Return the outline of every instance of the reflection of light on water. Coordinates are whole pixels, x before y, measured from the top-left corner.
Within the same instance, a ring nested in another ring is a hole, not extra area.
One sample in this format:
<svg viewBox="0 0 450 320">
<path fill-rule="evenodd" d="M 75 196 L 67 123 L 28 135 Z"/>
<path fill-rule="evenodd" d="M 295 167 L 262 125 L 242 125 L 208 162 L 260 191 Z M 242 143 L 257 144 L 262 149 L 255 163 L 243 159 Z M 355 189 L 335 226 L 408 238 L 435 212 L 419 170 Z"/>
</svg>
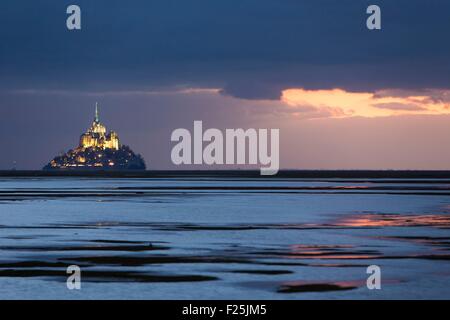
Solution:
<svg viewBox="0 0 450 320">
<path fill-rule="evenodd" d="M 364 255 L 356 254 L 340 255 L 342 254 L 336 255 L 331 254 L 327 255 L 321 255 L 323 254 L 318 255 L 314 255 L 310 254 L 311 255 L 305 254 L 294 255 L 296 254 L 285 257 L 285 258 L 296 259 L 331 259 L 335 260 L 340 259 L 349 259 L 353 260 L 358 259 L 373 259 L 379 257 L 375 255 Z"/>
<path fill-rule="evenodd" d="M 284 258 L 291 259 L 369 259 L 379 257 L 379 253 L 368 251 L 348 250 L 354 248 L 354 246 L 348 245 L 305 245 L 298 244 L 290 246 L 290 254 L 285 256 Z"/>
<path fill-rule="evenodd" d="M 342 289 L 349 289 L 361 287 L 366 286 L 366 279 L 360 279 L 358 280 L 354 280 L 332 281 L 310 281 L 298 280 L 282 282 L 280 287 L 281 289 L 300 288 L 300 290 L 303 286 L 306 290 L 305 291 L 325 291 L 330 290 L 330 291 Z M 395 284 L 403 282 L 397 279 L 383 279 L 383 284 Z M 310 289 L 308 290 L 308 287 L 311 288 L 311 286 L 322 286 L 320 285 L 327 286 L 334 286 L 336 287 L 331 289 L 329 288 L 312 290 Z"/>
<path fill-rule="evenodd" d="M 366 186 L 340 186 L 336 187 L 333 188 L 337 189 L 368 189 L 368 187 Z"/>
<path fill-rule="evenodd" d="M 440 215 L 405 215 L 383 214 L 367 214 L 365 215 L 358 215 L 342 219 L 336 223 L 337 226 L 356 227 L 374 227 L 419 226 L 442 227 L 446 227 L 450 226 L 450 216 Z"/>
<path fill-rule="evenodd" d="M 282 283 L 282 285 L 289 286 L 298 286 L 314 284 L 330 284 L 339 286 L 344 287 L 357 287 L 362 286 L 366 284 L 366 280 L 357 280 L 337 281 L 329 281 L 331 282 L 323 281 L 309 281 L 299 280 L 295 280 L 293 281 L 287 281 Z"/>
</svg>

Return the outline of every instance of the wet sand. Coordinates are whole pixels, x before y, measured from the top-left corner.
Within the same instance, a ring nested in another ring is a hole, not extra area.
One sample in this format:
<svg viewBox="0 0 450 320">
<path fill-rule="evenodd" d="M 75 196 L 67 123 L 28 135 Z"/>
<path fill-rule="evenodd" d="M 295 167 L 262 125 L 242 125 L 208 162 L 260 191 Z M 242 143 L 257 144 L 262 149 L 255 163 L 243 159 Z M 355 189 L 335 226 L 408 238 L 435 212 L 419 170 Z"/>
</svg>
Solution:
<svg viewBox="0 0 450 320">
<path fill-rule="evenodd" d="M 217 181 L 213 179 L 88 179 L 59 177 L 30 179 L 0 178 L 0 298 L 95 298 L 182 299 L 191 297 L 201 299 L 341 299 L 450 298 L 450 232 L 450 182 L 446 180 L 418 181 L 351 180 L 343 181 L 288 179 L 271 180 L 235 179 Z M 378 264 L 383 270 L 383 289 L 376 292 L 367 289 L 365 283 L 367 265 Z M 68 265 L 78 265 L 82 270 L 83 290 L 76 294 L 65 287 Z M 31 293 L 38 285 L 39 293 Z"/>
</svg>

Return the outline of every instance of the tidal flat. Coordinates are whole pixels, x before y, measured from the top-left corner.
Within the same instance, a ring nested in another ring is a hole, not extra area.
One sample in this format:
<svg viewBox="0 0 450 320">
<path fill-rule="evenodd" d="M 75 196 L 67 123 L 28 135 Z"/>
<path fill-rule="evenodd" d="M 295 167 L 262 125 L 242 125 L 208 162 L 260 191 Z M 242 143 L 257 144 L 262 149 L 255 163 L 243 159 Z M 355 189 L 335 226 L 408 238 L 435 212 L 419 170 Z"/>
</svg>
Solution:
<svg viewBox="0 0 450 320">
<path fill-rule="evenodd" d="M 2 177 L 0 181 L 0 299 L 426 299 L 450 299 L 450 179 L 392 178 L 314 178 L 164 177 L 160 178 L 46 177 Z M 369 290 L 366 285 L 368 265 L 378 265 L 381 269 L 381 290 Z M 68 290 L 66 268 L 74 264 L 81 268 L 81 290 Z"/>
</svg>

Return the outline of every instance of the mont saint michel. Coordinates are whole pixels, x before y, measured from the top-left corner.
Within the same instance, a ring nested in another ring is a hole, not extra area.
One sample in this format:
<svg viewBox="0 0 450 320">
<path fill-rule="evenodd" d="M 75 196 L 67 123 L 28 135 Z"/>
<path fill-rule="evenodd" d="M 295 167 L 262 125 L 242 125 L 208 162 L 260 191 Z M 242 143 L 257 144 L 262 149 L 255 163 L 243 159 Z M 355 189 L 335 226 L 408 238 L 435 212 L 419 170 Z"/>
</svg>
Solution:
<svg viewBox="0 0 450 320">
<path fill-rule="evenodd" d="M 72 149 L 61 155 L 57 156 L 42 169 L 47 170 L 146 170 L 145 160 L 140 155 L 134 153 L 129 146 L 121 144 L 117 133 L 113 131 L 107 132 L 106 127 L 100 122 L 98 105 L 96 103 L 95 110 L 95 116 L 91 126 L 86 132 L 81 135 L 78 147 Z"/>
</svg>

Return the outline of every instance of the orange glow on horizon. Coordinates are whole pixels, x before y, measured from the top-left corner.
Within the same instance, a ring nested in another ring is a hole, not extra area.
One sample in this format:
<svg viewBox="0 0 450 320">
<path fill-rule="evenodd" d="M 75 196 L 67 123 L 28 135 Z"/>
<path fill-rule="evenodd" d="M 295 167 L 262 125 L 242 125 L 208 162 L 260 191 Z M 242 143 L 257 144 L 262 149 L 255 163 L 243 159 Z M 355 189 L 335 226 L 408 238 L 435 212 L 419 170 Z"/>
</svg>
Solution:
<svg viewBox="0 0 450 320">
<path fill-rule="evenodd" d="M 368 92 L 351 92 L 340 89 L 320 90 L 306 90 L 301 88 L 283 89 L 280 99 L 283 103 L 293 108 L 298 108 L 298 114 L 303 114 L 314 111 L 319 113 L 321 117 L 325 116 L 330 117 L 339 118 L 360 116 L 365 117 L 382 117 L 400 115 L 423 114 L 433 115 L 446 114 L 450 114 L 450 101 L 444 101 L 433 98 L 432 94 L 438 94 L 445 95 L 449 92 L 431 92 L 430 95 L 426 95 L 415 93 L 409 94 L 398 92 L 394 94 L 387 90 L 372 93 Z"/>
<path fill-rule="evenodd" d="M 353 217 L 349 217 L 338 222 L 336 225 L 344 227 L 413 227 L 418 226 L 441 227 L 446 227 L 450 226 L 450 217 L 442 215 L 398 215 L 390 214 L 374 215 L 368 214 L 366 215 L 358 215 Z"/>
</svg>

